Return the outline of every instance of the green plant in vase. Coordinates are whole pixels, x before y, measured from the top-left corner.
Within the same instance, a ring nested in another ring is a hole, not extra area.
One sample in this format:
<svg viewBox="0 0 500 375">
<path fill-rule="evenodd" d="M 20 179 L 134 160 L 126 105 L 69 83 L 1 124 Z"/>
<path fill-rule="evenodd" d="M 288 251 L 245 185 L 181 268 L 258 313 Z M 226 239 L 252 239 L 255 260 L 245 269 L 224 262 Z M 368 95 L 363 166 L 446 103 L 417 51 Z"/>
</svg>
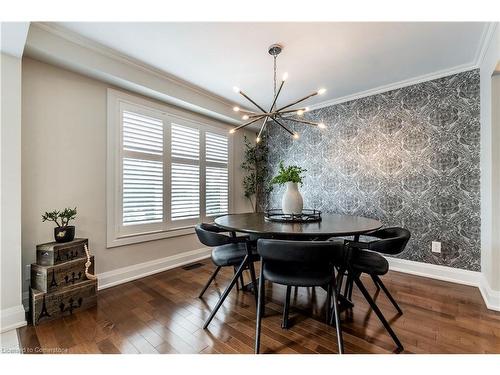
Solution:
<svg viewBox="0 0 500 375">
<path fill-rule="evenodd" d="M 55 222 L 56 226 L 54 229 L 54 237 L 56 242 L 68 242 L 73 240 L 75 235 L 75 227 L 68 225 L 70 221 L 76 218 L 77 211 L 76 207 L 74 208 L 66 208 L 62 211 L 56 210 L 49 212 L 45 212 L 42 216 L 42 222 L 49 221 Z"/>
<path fill-rule="evenodd" d="M 293 165 L 285 167 L 283 162 L 280 160 L 278 174 L 271 179 L 271 184 L 286 185 L 286 190 L 282 198 L 282 210 L 284 214 L 301 214 L 303 209 L 303 199 L 298 188 L 298 184 L 303 185 L 303 175 L 307 170 L 299 166 Z"/>
</svg>

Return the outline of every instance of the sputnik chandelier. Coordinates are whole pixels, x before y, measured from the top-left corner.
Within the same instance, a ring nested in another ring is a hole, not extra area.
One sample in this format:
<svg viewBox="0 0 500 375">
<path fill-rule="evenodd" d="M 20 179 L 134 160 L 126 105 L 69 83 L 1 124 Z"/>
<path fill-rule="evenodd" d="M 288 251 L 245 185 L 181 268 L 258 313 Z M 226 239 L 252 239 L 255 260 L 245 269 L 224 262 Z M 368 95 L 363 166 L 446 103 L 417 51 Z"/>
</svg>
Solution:
<svg viewBox="0 0 500 375">
<path fill-rule="evenodd" d="M 289 73 L 284 73 L 281 83 L 277 90 L 276 69 L 276 61 L 277 57 L 281 52 L 283 48 L 280 44 L 274 44 L 269 47 L 268 53 L 274 57 L 274 98 L 268 112 L 237 87 L 234 87 L 233 90 L 241 95 L 256 107 L 260 112 L 249 111 L 240 109 L 238 106 L 233 107 L 233 111 L 242 113 L 242 119 L 246 122 L 230 130 L 231 134 L 236 132 L 236 131 L 261 120 L 263 121 L 256 139 L 257 144 L 261 141 L 261 137 L 268 121 L 276 124 L 289 133 L 295 139 L 299 139 L 299 134 L 290 130 L 288 127 L 283 124 L 283 120 L 315 126 L 322 129 L 326 127 L 324 123 L 317 123 L 300 118 L 302 115 L 310 109 L 308 107 L 290 108 L 314 96 L 323 94 L 327 91 L 324 88 L 284 106 L 277 108 L 277 101 Z M 293 117 L 296 114 L 299 118 Z"/>
</svg>

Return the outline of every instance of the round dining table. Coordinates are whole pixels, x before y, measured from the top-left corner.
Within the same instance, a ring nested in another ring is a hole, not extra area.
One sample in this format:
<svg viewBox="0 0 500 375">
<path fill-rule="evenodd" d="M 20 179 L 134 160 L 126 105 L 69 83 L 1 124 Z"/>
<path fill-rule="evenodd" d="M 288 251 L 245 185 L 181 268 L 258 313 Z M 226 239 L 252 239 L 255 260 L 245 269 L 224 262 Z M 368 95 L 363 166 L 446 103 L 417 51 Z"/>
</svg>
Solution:
<svg viewBox="0 0 500 375">
<path fill-rule="evenodd" d="M 248 234 L 254 240 L 261 238 L 265 238 L 295 240 L 325 240 L 335 237 L 354 236 L 354 241 L 359 241 L 359 236 L 376 230 L 381 228 L 384 225 L 379 221 L 374 219 L 357 216 L 338 214 L 321 214 L 321 221 L 311 222 L 279 222 L 267 219 L 264 213 L 244 213 L 240 214 L 231 214 L 218 217 L 214 221 L 215 225 L 223 229 L 234 232 L 238 232 Z M 339 295 L 342 310 L 353 306 L 352 302 L 343 296 Z M 247 290 L 251 289 L 251 284 L 247 284 L 242 287 Z M 346 252 L 346 261 L 347 263 L 350 252 Z"/>
<path fill-rule="evenodd" d="M 282 222 L 272 221 L 266 218 L 264 213 L 243 213 L 226 215 L 216 218 L 214 222 L 217 227 L 231 231 L 249 234 L 256 237 L 261 238 L 292 239 L 300 240 L 313 239 L 324 240 L 332 237 L 349 236 L 358 236 L 378 229 L 382 227 L 382 223 L 378 220 L 357 216 L 337 214 L 321 214 L 321 221 L 313 222 Z"/>
</svg>

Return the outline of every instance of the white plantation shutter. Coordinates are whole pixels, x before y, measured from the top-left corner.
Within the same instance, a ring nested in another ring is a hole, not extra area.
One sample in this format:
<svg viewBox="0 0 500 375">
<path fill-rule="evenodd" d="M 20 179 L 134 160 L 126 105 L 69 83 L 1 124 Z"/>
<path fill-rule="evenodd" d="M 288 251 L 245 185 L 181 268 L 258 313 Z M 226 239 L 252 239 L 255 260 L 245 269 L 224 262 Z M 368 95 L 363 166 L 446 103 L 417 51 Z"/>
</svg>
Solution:
<svg viewBox="0 0 500 375">
<path fill-rule="evenodd" d="M 228 140 L 227 136 L 222 135 L 209 132 L 205 132 L 205 156 L 206 160 L 205 179 L 205 212 L 206 217 L 228 214 L 229 191 L 228 176 Z"/>
<path fill-rule="evenodd" d="M 200 217 L 200 133 L 199 129 L 179 125 L 172 122 L 171 129 L 171 157 L 172 161 L 171 172 L 171 220 L 174 221 L 192 219 L 196 219 Z"/>
<path fill-rule="evenodd" d="M 163 155 L 163 120 L 127 111 L 123 111 L 123 146 L 125 151 L 135 151 L 148 154 L 159 155 Z"/>
<path fill-rule="evenodd" d="M 162 162 L 128 158 L 124 158 L 123 163 L 123 224 L 125 225 L 161 222 L 163 218 L 163 166 Z"/>
<path fill-rule="evenodd" d="M 227 165 L 228 159 L 228 140 L 227 136 L 222 135 L 208 132 L 206 132 L 206 162 L 219 162 Z"/>
<path fill-rule="evenodd" d="M 163 222 L 163 204 L 163 123 L 161 119 L 125 110 L 122 114 L 122 142 L 123 148 L 122 171 L 122 225 L 132 225 Z"/>
<path fill-rule="evenodd" d="M 232 176 L 230 170 L 230 139 L 226 131 L 196 120 L 192 114 L 183 115 L 180 111 L 110 89 L 108 93 L 108 137 L 107 180 L 107 246 L 111 247 L 193 233 L 193 223 L 213 221 L 214 217 L 230 212 L 230 183 Z"/>
</svg>

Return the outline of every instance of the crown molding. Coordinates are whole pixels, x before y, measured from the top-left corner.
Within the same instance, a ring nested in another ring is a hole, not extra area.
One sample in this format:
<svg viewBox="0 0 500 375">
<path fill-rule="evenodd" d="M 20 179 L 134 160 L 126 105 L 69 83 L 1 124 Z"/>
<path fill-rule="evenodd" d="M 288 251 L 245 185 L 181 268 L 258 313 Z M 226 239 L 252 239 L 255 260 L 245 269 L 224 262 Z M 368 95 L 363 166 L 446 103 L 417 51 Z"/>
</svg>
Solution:
<svg viewBox="0 0 500 375">
<path fill-rule="evenodd" d="M 37 27 L 70 42 L 124 64 L 142 72 L 167 80 L 173 84 L 180 86 L 192 92 L 217 102 L 229 108 L 234 106 L 235 102 L 229 100 L 181 79 L 168 73 L 139 61 L 93 41 L 63 27 L 54 23 L 40 22 L 34 22 L 31 27 Z M 498 23 L 494 22 L 489 22 L 484 26 L 480 41 L 472 62 L 427 74 L 384 85 L 338 98 L 332 99 L 308 106 L 312 110 L 318 109 L 354 100 L 429 81 L 471 70 L 478 68 L 484 58 L 490 42 Z M 233 117 L 229 118 L 225 114 L 223 120 L 232 124 L 240 124 L 242 120 Z"/>
<path fill-rule="evenodd" d="M 446 69 L 408 79 L 384 85 L 349 95 L 325 101 L 309 106 L 311 110 L 323 108 L 382 93 L 402 88 L 452 75 L 479 68 L 483 60 L 491 40 L 498 25 L 498 22 L 488 22 L 484 27 L 480 39 L 480 41 L 476 50 L 473 61 L 469 63 L 456 66 Z"/>
<path fill-rule="evenodd" d="M 66 40 L 116 60 L 134 67 L 134 68 L 167 80 L 177 85 L 182 86 L 192 91 L 228 106 L 231 107 L 236 104 L 226 99 L 191 83 L 183 80 L 173 75 L 144 63 L 138 60 L 123 54 L 113 49 L 91 40 L 57 24 L 45 22 L 34 22 L 31 24 Z"/>
<path fill-rule="evenodd" d="M 483 32 L 481 36 L 480 43 L 478 46 L 475 57 L 475 64 L 478 68 L 481 65 L 484 59 L 485 55 L 498 24 L 497 22 L 489 22 L 484 26 Z"/>
<path fill-rule="evenodd" d="M 308 106 L 312 110 L 314 110 L 327 107 L 378 94 L 425 82 L 468 71 L 476 69 L 479 67 L 474 63 L 470 63 L 431 73 L 404 80 L 370 89 L 353 94 L 329 100 Z"/>
<path fill-rule="evenodd" d="M 31 24 L 25 51 L 26 56 L 61 67 L 148 97 L 233 125 L 239 125 L 241 120 L 232 110 L 234 103 L 199 87 L 120 53 L 112 49 L 90 40 L 61 26 L 50 23 L 35 22 Z"/>
</svg>

